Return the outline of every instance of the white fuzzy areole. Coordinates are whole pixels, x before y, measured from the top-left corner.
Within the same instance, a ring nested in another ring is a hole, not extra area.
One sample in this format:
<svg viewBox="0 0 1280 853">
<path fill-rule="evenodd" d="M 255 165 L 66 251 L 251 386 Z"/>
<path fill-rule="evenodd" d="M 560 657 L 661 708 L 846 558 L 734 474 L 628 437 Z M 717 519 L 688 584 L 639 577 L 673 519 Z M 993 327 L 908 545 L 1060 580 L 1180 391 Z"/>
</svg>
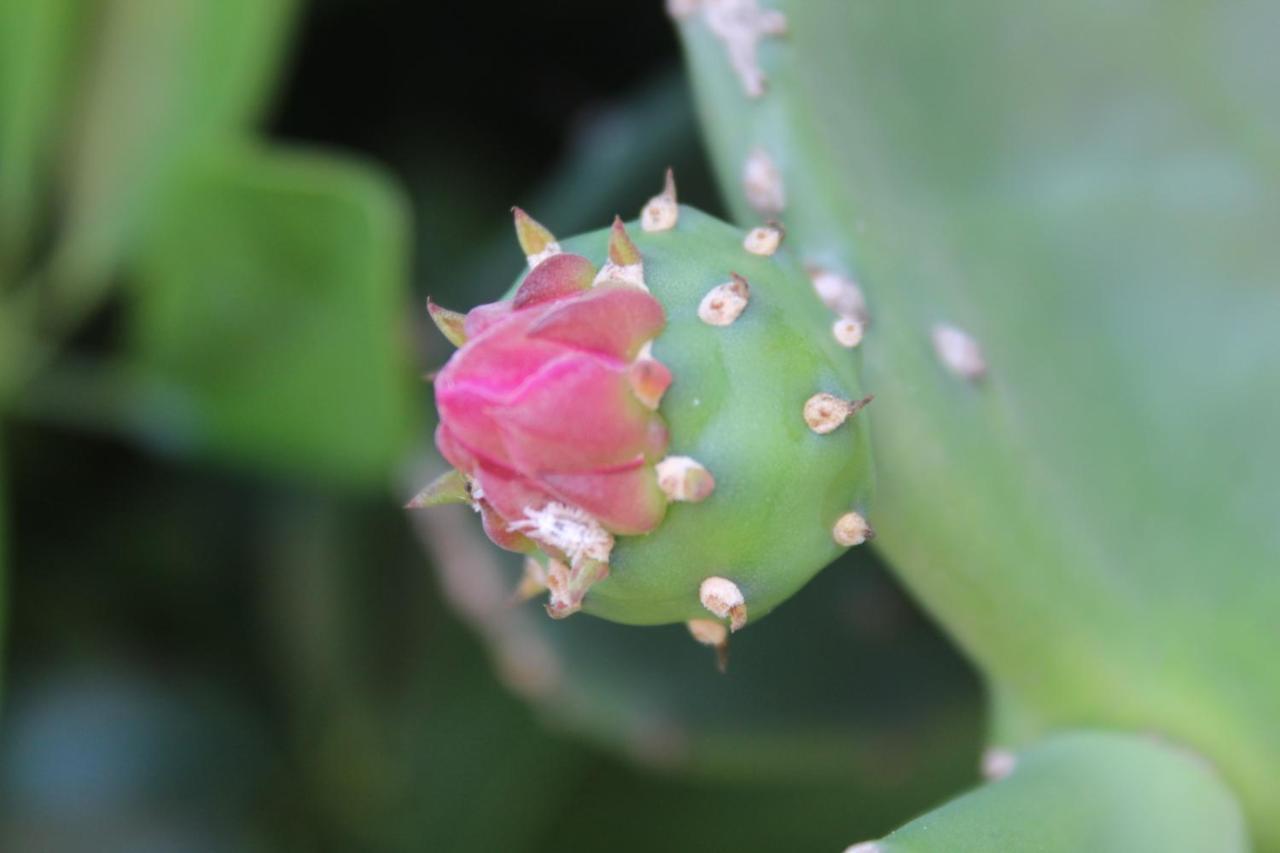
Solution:
<svg viewBox="0 0 1280 853">
<path fill-rule="evenodd" d="M 762 256 L 771 256 L 777 252 L 782 242 L 782 233 L 780 229 L 772 226 L 759 226 L 749 231 L 744 240 L 743 245 L 748 252 Z"/>
<path fill-rule="evenodd" d="M 872 841 L 854 844 L 845 849 L 844 853 L 881 853 L 882 849 L 879 843 Z"/>
<path fill-rule="evenodd" d="M 730 630 L 735 632 L 746 625 L 748 617 L 746 603 L 740 588 L 732 581 L 723 577 L 713 576 L 705 579 L 701 584 L 699 590 L 699 598 L 704 608 L 719 618 L 730 620 Z"/>
<path fill-rule="evenodd" d="M 853 547 L 862 544 L 872 537 L 872 528 L 861 514 L 851 511 L 841 516 L 834 525 L 832 531 L 832 536 L 835 542 L 844 547 Z"/>
<path fill-rule="evenodd" d="M 647 292 L 649 290 L 645 281 L 643 262 L 627 265 L 618 265 L 610 261 L 606 261 L 597 274 L 593 282 L 593 287 L 609 282 L 618 282 L 639 288 Z"/>
<path fill-rule="evenodd" d="M 674 173 L 669 168 L 665 176 L 663 190 L 649 200 L 641 212 L 640 219 L 642 230 L 652 233 L 671 230 L 677 225 L 679 214 Z"/>
<path fill-rule="evenodd" d="M 819 267 L 811 267 L 809 273 L 815 292 L 826 307 L 839 316 L 855 319 L 865 325 L 868 320 L 868 312 L 865 297 L 857 282 L 852 278 L 832 270 Z"/>
<path fill-rule="evenodd" d="M 670 456 L 665 458 L 656 465 L 656 471 L 659 487 L 670 500 L 681 502 L 700 502 L 710 496 L 715 487 L 715 480 L 705 466 L 689 456 Z"/>
<path fill-rule="evenodd" d="M 1006 748 L 992 747 L 984 751 L 981 760 L 981 771 L 983 778 L 989 781 L 997 781 L 1005 778 L 1012 774 L 1016 768 L 1017 760 L 1016 754 Z"/>
<path fill-rule="evenodd" d="M 856 348 L 861 343 L 864 333 L 863 323 L 851 317 L 841 317 L 836 320 L 832 327 L 833 336 L 840 345 L 846 348 Z"/>
<path fill-rule="evenodd" d="M 532 270 L 545 260 L 562 252 L 562 250 L 558 242 L 553 241 L 548 243 L 540 252 L 526 256 L 529 268 Z"/>
<path fill-rule="evenodd" d="M 701 300 L 697 312 L 700 319 L 709 325 L 721 327 L 733 324 L 747 307 L 750 297 L 750 289 L 745 279 L 735 275 L 731 281 L 713 287 Z"/>
<path fill-rule="evenodd" d="M 748 203 L 758 212 L 765 217 L 782 213 L 786 203 L 786 193 L 781 173 L 773 159 L 764 149 L 758 147 L 751 150 L 744 163 L 742 176 L 743 188 Z"/>
<path fill-rule="evenodd" d="M 806 402 L 803 409 L 804 419 L 811 430 L 820 435 L 825 435 L 835 430 L 846 421 L 850 413 L 850 406 L 849 402 L 831 394 L 823 392 L 811 396 Z"/>
<path fill-rule="evenodd" d="M 786 16 L 777 10 L 760 8 L 757 0 L 702 0 L 703 16 L 710 31 L 722 42 L 730 64 L 748 97 L 757 99 L 766 92 L 766 76 L 760 65 L 758 54 L 760 42 L 766 37 L 784 35 L 787 30 Z M 693 12 L 693 3 L 672 3 L 667 7 L 677 6 L 683 15 L 672 12 L 676 18 L 686 17 Z"/>
<path fill-rule="evenodd" d="M 596 519 L 581 508 L 560 503 L 553 502 L 537 509 L 525 508 L 524 519 L 509 523 L 509 530 L 522 533 L 533 540 L 561 551 L 575 564 L 584 558 L 608 564 L 614 542 L 612 535 L 602 527 Z"/>
<path fill-rule="evenodd" d="M 965 380 L 974 381 L 982 378 L 987 373 L 987 364 L 981 348 L 975 339 L 964 331 L 950 324 L 941 323 L 933 327 L 931 336 L 936 355 L 941 363 L 950 373 Z"/>
</svg>

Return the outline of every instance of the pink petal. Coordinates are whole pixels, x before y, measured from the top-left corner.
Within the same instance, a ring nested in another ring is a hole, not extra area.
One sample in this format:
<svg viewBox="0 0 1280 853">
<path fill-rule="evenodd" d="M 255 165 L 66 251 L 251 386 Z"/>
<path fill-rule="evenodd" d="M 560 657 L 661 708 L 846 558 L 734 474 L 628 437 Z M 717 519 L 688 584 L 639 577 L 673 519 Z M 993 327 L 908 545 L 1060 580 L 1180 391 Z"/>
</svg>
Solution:
<svg viewBox="0 0 1280 853">
<path fill-rule="evenodd" d="M 579 255 L 561 253 L 545 259 L 527 275 L 517 290 L 512 305 L 515 310 L 521 310 L 537 304 L 578 294 L 590 288 L 596 270 L 589 260 Z"/>
<path fill-rule="evenodd" d="M 596 470 L 625 464 L 644 453 L 649 440 L 650 422 L 655 416 L 633 396 L 625 370 L 586 356 L 559 360 L 527 384 L 524 392 L 503 406 L 493 406 L 488 413 L 506 436 L 507 453 L 516 468 L 527 472 Z"/>
<path fill-rule="evenodd" d="M 635 535 L 651 531 L 660 523 L 665 513 L 667 502 L 659 488 L 653 467 L 641 461 L 627 468 L 603 473 L 565 474 L 546 474 L 541 479 L 562 501 L 579 506 L 591 514 L 607 529 L 614 533 L 625 535 Z"/>
<path fill-rule="evenodd" d="M 475 477 L 480 486 L 483 499 L 500 515 L 509 520 L 520 520 L 524 518 L 524 509 L 541 507 L 556 498 L 541 484 L 528 479 L 511 470 L 482 463 L 476 472 Z"/>
<path fill-rule="evenodd" d="M 494 326 L 510 318 L 513 312 L 511 301 L 501 301 L 478 306 L 472 309 L 466 315 L 464 323 L 465 334 L 468 340 L 473 340 Z"/>
<path fill-rule="evenodd" d="M 656 411 L 662 398 L 672 381 L 672 374 L 663 364 L 653 359 L 639 359 L 629 367 L 628 376 L 633 392 L 638 400 L 648 408 Z"/>
<path fill-rule="evenodd" d="M 556 305 L 528 329 L 528 336 L 553 341 L 572 347 L 606 354 L 630 362 L 645 342 L 653 339 L 665 325 L 665 315 L 661 304 L 648 293 L 632 286 L 604 284 L 579 298 Z"/>
<path fill-rule="evenodd" d="M 510 530 L 508 520 L 502 516 L 485 500 L 479 501 L 483 529 L 490 540 L 503 549 L 519 553 L 530 553 L 537 550 L 537 544 L 519 532 Z"/>
<path fill-rule="evenodd" d="M 439 373 L 433 383 L 438 402 L 445 402 L 456 391 L 466 391 L 496 402 L 505 401 L 520 390 L 527 380 L 566 352 L 556 343 L 529 339 L 521 334 L 528 321 L 522 317 L 517 317 L 497 328 L 493 328 L 483 338 L 475 339 L 454 354 Z"/>
</svg>

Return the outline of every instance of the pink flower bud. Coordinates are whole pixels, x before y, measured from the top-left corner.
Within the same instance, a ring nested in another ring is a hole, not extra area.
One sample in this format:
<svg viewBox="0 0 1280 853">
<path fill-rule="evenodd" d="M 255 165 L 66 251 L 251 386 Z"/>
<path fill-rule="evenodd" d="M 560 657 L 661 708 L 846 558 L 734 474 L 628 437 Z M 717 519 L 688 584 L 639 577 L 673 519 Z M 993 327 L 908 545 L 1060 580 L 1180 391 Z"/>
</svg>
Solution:
<svg viewBox="0 0 1280 853">
<path fill-rule="evenodd" d="M 666 321 L 661 304 L 643 289 L 615 282 L 591 286 L 596 270 L 584 257 L 561 253 L 542 260 L 520 286 L 513 300 L 475 307 L 465 318 L 465 342 L 433 381 L 441 420 L 435 439 L 443 456 L 471 479 L 488 534 L 499 546 L 526 551 L 533 545 L 513 526 L 552 503 L 581 509 L 612 534 L 637 534 L 650 531 L 661 521 L 667 502 L 657 483 L 655 464 L 667 452 L 667 426 L 654 409 L 670 377 L 665 368 L 647 357 L 636 360 L 642 346 L 656 336 Z"/>
</svg>

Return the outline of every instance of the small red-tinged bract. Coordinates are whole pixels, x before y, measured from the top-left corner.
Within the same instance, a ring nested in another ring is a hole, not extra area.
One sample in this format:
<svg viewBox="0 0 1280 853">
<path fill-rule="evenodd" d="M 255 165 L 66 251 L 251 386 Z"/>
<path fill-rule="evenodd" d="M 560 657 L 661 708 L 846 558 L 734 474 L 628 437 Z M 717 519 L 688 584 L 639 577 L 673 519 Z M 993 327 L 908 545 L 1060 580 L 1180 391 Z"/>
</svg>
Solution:
<svg viewBox="0 0 1280 853">
<path fill-rule="evenodd" d="M 431 315 L 459 348 L 434 381 L 440 417 L 436 446 L 458 472 L 427 488 L 413 507 L 460 500 L 473 504 L 491 540 L 536 560 L 552 617 L 563 617 L 579 610 L 631 624 L 715 623 L 736 631 L 768 613 L 859 537 L 832 535 L 838 524 L 870 499 L 871 469 L 867 427 L 848 400 L 861 400 L 856 353 L 832 337 L 830 313 L 813 297 L 807 274 L 781 246 L 760 254 L 742 231 L 682 206 L 631 225 L 616 220 L 612 228 L 561 242 L 523 211 L 516 210 L 517 233 L 531 265 L 509 299 L 473 309 L 463 317 L 431 305 Z M 824 434 L 809 429 L 801 415 L 814 395 L 838 402 L 843 425 Z M 726 322 L 708 322 L 708 298 L 724 291 L 720 306 Z M 660 199 L 674 206 L 674 185 L 669 182 Z"/>
</svg>

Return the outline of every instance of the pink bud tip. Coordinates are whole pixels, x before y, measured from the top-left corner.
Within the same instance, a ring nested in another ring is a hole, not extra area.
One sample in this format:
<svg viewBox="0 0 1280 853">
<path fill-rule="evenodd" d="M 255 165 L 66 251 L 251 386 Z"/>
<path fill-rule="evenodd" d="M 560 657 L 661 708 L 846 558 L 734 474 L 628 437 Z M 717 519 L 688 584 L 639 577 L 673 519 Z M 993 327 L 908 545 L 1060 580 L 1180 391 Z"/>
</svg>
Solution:
<svg viewBox="0 0 1280 853">
<path fill-rule="evenodd" d="M 641 359 L 632 364 L 629 375 L 633 392 L 640 401 L 650 409 L 657 409 L 664 394 L 672 381 L 671 373 L 662 363 L 652 359 Z"/>
<path fill-rule="evenodd" d="M 594 266 L 584 257 L 571 254 L 559 254 L 548 258 L 531 271 L 518 288 L 512 304 L 513 309 L 519 310 L 535 304 L 561 299 L 589 289 L 595 274 Z"/>
</svg>

